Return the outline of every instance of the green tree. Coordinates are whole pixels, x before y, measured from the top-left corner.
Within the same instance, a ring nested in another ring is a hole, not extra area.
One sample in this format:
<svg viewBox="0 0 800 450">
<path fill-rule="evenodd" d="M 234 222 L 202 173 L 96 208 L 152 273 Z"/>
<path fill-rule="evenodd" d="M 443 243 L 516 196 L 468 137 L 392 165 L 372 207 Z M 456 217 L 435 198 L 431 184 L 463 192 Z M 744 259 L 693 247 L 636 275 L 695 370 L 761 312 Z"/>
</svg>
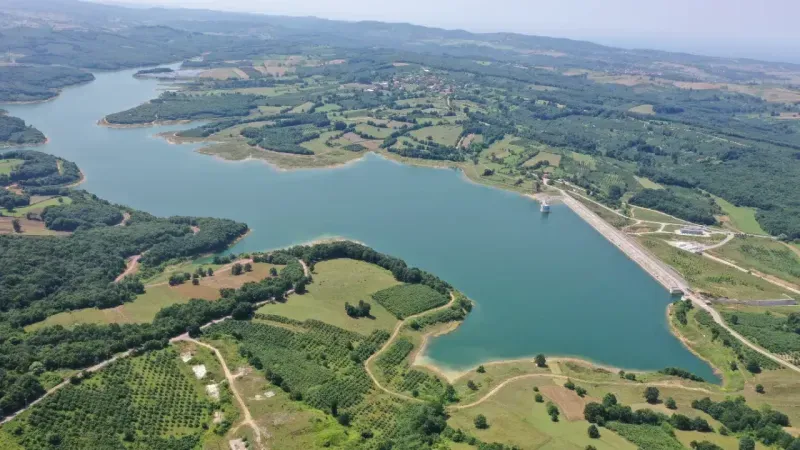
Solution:
<svg viewBox="0 0 800 450">
<path fill-rule="evenodd" d="M 237 276 L 242 274 L 243 272 L 243 268 L 242 264 L 238 263 L 236 263 L 232 266 L 231 271 L 232 275 Z"/>
<path fill-rule="evenodd" d="M 739 441 L 739 450 L 755 450 L 755 441 L 749 436 L 743 436 Z"/>
<path fill-rule="evenodd" d="M 477 369 L 477 372 L 480 373 L 485 373 L 486 371 L 483 365 L 479 365 Z"/>
<path fill-rule="evenodd" d="M 208 268 L 207 271 L 207 276 L 213 276 L 214 273 L 212 268 Z"/>
<path fill-rule="evenodd" d="M 483 414 L 480 414 L 475 417 L 474 422 L 475 427 L 479 429 L 486 429 L 489 427 L 488 422 L 486 418 Z"/>
<path fill-rule="evenodd" d="M 539 354 L 535 356 L 534 360 L 535 362 L 538 367 L 547 367 L 546 359 L 544 355 L 543 354 Z"/>
<path fill-rule="evenodd" d="M 755 387 L 755 392 L 761 394 L 765 393 L 765 390 L 762 384 L 757 384 Z"/>
<path fill-rule="evenodd" d="M 544 401 L 544 399 L 541 393 L 536 393 L 535 396 L 535 401 L 538 403 L 543 403 Z"/>
<path fill-rule="evenodd" d="M 269 270 L 270 276 L 276 277 L 278 274 L 277 268 L 273 267 L 272 266 Z"/>
<path fill-rule="evenodd" d="M 644 397 L 648 403 L 653 404 L 658 403 L 659 399 L 659 392 L 658 388 L 654 387 L 647 387 L 644 392 Z"/>
<path fill-rule="evenodd" d="M 669 409 L 673 409 L 671 410 L 677 409 L 677 406 L 675 401 L 672 397 L 668 397 L 665 401 L 665 406 Z"/>
<path fill-rule="evenodd" d="M 595 439 L 600 438 L 600 433 L 596 425 L 595 424 L 591 424 L 588 428 L 588 435 L 590 438 Z"/>
<path fill-rule="evenodd" d="M 478 390 L 478 386 L 472 380 L 468 380 L 467 385 L 468 388 L 474 391 Z"/>
<path fill-rule="evenodd" d="M 602 402 L 604 407 L 609 408 L 617 404 L 617 400 L 616 396 L 612 393 L 607 393 L 604 397 Z"/>
<path fill-rule="evenodd" d="M 20 221 L 17 219 L 13 219 L 12 222 L 12 226 L 15 233 L 21 233 L 22 231 L 22 227 Z"/>
<path fill-rule="evenodd" d="M 251 263 L 247 262 L 249 263 L 245 263 L 243 268 L 244 272 L 252 272 L 253 268 Z"/>
</svg>

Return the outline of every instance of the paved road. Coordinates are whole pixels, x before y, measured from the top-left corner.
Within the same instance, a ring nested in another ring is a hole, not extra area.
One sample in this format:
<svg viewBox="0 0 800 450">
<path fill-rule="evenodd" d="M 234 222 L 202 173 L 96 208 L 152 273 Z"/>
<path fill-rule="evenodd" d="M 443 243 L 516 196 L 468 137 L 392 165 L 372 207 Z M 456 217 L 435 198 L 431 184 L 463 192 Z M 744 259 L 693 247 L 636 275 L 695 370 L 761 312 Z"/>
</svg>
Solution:
<svg viewBox="0 0 800 450">
<path fill-rule="evenodd" d="M 561 190 L 565 204 L 578 214 L 649 273 L 658 281 L 668 289 L 675 287 L 680 288 L 689 299 L 696 305 L 709 313 L 715 322 L 748 347 L 787 368 L 800 374 L 800 367 L 786 361 L 766 350 L 752 343 L 743 336 L 728 326 L 718 311 L 706 303 L 704 299 L 694 293 L 689 284 L 672 269 L 635 243 L 623 233 L 613 227 L 591 211 L 584 205 Z"/>
</svg>

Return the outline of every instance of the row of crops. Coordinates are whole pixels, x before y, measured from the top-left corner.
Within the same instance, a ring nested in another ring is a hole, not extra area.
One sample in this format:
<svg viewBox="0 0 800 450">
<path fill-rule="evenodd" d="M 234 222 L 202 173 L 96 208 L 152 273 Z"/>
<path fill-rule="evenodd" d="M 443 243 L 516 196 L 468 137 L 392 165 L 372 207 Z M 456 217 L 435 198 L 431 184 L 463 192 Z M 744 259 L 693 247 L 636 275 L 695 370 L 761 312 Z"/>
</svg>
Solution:
<svg viewBox="0 0 800 450">
<path fill-rule="evenodd" d="M 3 430 L 26 449 L 94 449 L 155 448 L 167 450 L 193 449 L 200 441 L 204 424 L 208 424 L 215 406 L 192 380 L 190 374 L 180 368 L 178 357 L 173 349 L 150 353 L 142 357 L 119 360 L 88 379 L 60 390 L 33 407 L 19 419 L 10 424 Z"/>
<path fill-rule="evenodd" d="M 249 359 L 254 366 L 262 368 L 270 381 L 292 395 L 294 399 L 303 401 L 313 407 L 324 411 L 341 410 L 357 405 L 372 388 L 372 383 L 361 363 L 381 346 L 389 336 L 385 331 L 374 332 L 368 337 L 315 320 L 309 320 L 301 323 L 302 331 L 294 331 L 290 329 L 258 322 L 238 321 L 229 320 L 212 326 L 206 331 L 210 336 L 228 334 L 238 340 L 240 353 Z"/>
<path fill-rule="evenodd" d="M 446 296 L 439 292 L 423 284 L 402 284 L 378 291 L 372 295 L 373 299 L 383 306 L 398 318 L 401 319 L 447 304 L 448 300 Z"/>
</svg>

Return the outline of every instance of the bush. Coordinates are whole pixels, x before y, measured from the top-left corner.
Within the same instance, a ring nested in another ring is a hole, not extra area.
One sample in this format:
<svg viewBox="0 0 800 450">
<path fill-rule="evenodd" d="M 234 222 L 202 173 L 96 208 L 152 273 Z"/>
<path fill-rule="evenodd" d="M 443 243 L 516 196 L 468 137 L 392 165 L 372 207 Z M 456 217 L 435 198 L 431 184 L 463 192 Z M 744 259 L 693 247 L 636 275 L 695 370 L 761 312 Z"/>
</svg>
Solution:
<svg viewBox="0 0 800 450">
<path fill-rule="evenodd" d="M 486 429 L 489 427 L 488 422 L 486 418 L 483 414 L 480 414 L 475 417 L 474 422 L 475 427 L 479 429 Z"/>
<path fill-rule="evenodd" d="M 596 425 L 592 424 L 588 427 L 588 436 L 593 439 L 597 439 L 600 438 L 600 433 Z"/>
</svg>

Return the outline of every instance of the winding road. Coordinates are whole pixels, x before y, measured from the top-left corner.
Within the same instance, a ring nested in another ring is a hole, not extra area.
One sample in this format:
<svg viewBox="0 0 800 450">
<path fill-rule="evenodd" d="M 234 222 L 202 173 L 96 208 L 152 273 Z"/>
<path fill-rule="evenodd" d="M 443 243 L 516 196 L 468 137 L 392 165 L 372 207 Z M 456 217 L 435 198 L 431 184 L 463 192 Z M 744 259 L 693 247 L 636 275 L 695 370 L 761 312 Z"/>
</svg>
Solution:
<svg viewBox="0 0 800 450">
<path fill-rule="evenodd" d="M 390 347 L 397 337 L 405 324 L 413 319 L 433 313 L 450 307 L 455 303 L 456 299 L 454 294 L 451 290 L 450 295 L 450 301 L 445 305 L 432 309 L 407 317 L 396 325 L 390 337 L 383 346 L 365 361 L 365 370 L 377 388 L 390 395 L 407 400 L 417 402 L 422 402 L 422 400 L 397 392 L 391 390 L 383 386 L 373 372 L 370 366 L 372 362 L 381 354 Z"/>
</svg>

